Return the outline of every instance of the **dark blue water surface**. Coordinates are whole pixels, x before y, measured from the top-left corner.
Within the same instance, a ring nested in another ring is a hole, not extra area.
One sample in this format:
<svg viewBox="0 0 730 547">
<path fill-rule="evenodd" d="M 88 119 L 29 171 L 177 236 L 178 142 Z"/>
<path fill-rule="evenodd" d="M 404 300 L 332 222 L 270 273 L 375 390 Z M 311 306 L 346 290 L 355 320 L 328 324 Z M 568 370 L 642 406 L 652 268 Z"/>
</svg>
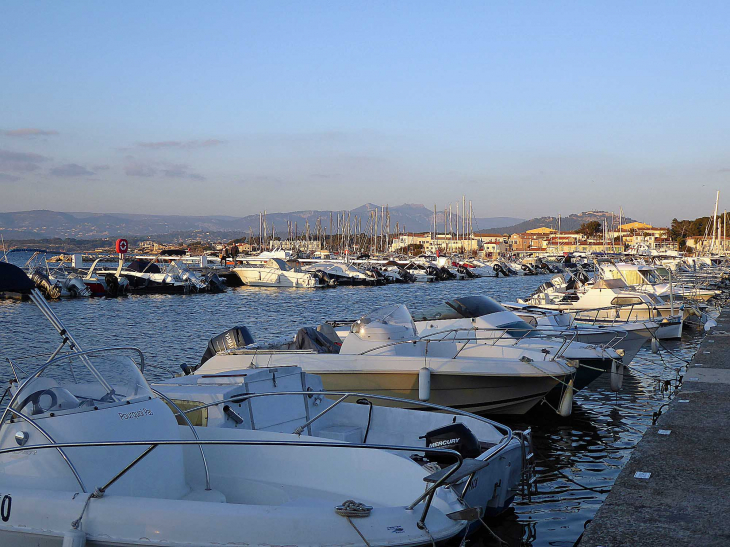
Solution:
<svg viewBox="0 0 730 547">
<path fill-rule="evenodd" d="M 49 304 L 84 348 L 111 346 L 136 346 L 144 352 L 149 365 L 148 378 L 169 377 L 169 371 L 178 372 L 180 363 L 197 363 L 211 337 L 235 325 L 247 326 L 258 341 L 293 335 L 298 328 L 334 319 L 354 319 L 379 306 L 401 303 L 418 310 L 458 296 L 483 294 L 505 302 L 529 295 L 547 276 L 497 278 L 377 287 L 340 287 L 329 289 L 275 289 L 240 287 L 221 294 L 134 296 L 116 299 L 84 299 L 55 301 Z M 524 417 L 497 418 L 515 428 L 532 427 L 536 451 L 538 492 L 529 500 L 517 498 L 513 511 L 488 522 L 493 531 L 511 545 L 573 545 L 583 531 L 584 523 L 592 518 L 645 429 L 651 424 L 652 413 L 668 400 L 668 394 L 659 388 L 658 378 L 674 378 L 676 369 L 694 354 L 701 335 L 688 329 L 682 341 L 662 342 L 666 349 L 655 355 L 646 346 L 635 359 L 619 394 L 611 392 L 608 377 L 602 377 L 576 396 L 571 418 L 561 418 L 543 404 Z M 54 351 L 60 338 L 32 303 L 0 301 L 0 379 L 4 383 L 11 377 L 4 358 Z M 488 534 L 481 534 L 472 541 L 486 545 L 496 544 Z M 28 257 L 13 253 L 9 258 L 21 265 Z"/>
</svg>

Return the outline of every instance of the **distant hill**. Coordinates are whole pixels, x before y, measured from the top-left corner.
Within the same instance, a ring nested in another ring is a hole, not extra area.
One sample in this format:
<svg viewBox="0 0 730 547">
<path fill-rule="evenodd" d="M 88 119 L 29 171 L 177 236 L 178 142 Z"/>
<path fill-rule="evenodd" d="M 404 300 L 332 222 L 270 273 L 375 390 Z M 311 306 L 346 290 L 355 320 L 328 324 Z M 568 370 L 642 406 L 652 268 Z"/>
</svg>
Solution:
<svg viewBox="0 0 730 547">
<path fill-rule="evenodd" d="M 220 216 L 152 215 L 120 213 L 60 212 L 45 210 L 16 212 L 0 213 L 0 232 L 6 240 L 61 238 L 94 239 L 175 234 L 181 238 L 187 233 L 195 233 L 196 237 L 217 234 L 223 234 L 238 237 L 252 232 L 257 235 L 259 231 L 259 214 L 242 217 Z M 302 234 L 307 222 L 313 231 L 319 218 L 322 228 L 330 232 L 330 215 L 337 226 L 337 215 L 343 215 L 343 211 L 310 210 L 284 213 L 266 212 L 266 222 L 269 233 L 273 225 L 278 235 L 286 235 L 289 221 Z M 428 231 L 432 229 L 433 211 L 420 204 L 404 204 L 388 208 L 391 232 L 395 231 L 397 224 L 400 231 Z M 350 221 L 354 224 L 356 215 L 360 220 L 360 225 L 364 231 L 371 213 L 377 210 L 380 220 L 382 206 L 369 203 L 349 211 Z M 482 230 L 523 220 L 518 217 L 473 218 L 473 228 Z M 443 230 L 444 212 L 437 212 L 437 226 Z M 461 221 L 454 214 L 453 223 Z"/>
<path fill-rule="evenodd" d="M 574 231 L 580 228 L 581 224 L 593 221 L 598 221 L 602 223 L 606 218 L 610 227 L 612 220 L 617 227 L 619 223 L 619 217 L 609 212 L 601 211 L 591 211 L 560 217 L 560 229 L 563 231 Z M 557 216 L 547 216 L 545 217 L 538 217 L 515 224 L 501 227 L 495 227 L 489 231 L 502 234 L 522 233 L 534 229 L 542 227 L 546 227 L 557 230 L 559 220 Z M 620 221 L 624 224 L 636 221 L 632 218 L 624 216 Z M 480 233 L 485 233 L 482 229 Z"/>
</svg>

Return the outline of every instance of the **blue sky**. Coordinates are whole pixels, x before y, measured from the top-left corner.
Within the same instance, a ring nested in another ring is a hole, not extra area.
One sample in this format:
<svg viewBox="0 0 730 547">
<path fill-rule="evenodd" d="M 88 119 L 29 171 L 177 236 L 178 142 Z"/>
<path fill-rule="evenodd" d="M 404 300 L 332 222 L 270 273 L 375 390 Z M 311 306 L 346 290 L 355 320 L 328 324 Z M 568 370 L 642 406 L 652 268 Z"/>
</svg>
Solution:
<svg viewBox="0 0 730 547">
<path fill-rule="evenodd" d="M 441 208 L 467 194 L 479 216 L 534 216 L 623 207 L 628 215 L 658 223 L 710 213 L 716 188 L 730 198 L 730 46 L 728 2 L 431 2 L 424 1 L 296 2 L 5 2 L 0 16 L 0 211 L 39 209 L 243 215 L 263 210 L 346 209 L 366 203 L 420 203 Z"/>
</svg>

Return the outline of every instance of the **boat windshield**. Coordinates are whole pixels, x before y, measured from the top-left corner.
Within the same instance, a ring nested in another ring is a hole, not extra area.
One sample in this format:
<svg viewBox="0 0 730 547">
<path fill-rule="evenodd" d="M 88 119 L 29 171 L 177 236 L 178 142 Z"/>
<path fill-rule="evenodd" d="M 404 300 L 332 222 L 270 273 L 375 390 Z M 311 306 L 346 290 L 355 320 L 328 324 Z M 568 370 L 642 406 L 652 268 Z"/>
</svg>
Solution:
<svg viewBox="0 0 730 547">
<path fill-rule="evenodd" d="M 89 410 L 96 410 L 103 406 L 126 404 L 135 400 L 152 398 L 153 394 L 141 372 L 130 357 L 123 355 L 113 355 L 108 352 L 103 354 L 93 354 L 81 355 L 70 353 L 58 358 L 40 373 L 20 380 L 19 392 L 12 405 L 13 409 L 26 415 L 43 417 Z"/>
<path fill-rule="evenodd" d="M 378 323 L 386 325 L 392 325 L 404 327 L 409 330 L 414 337 L 416 336 L 416 328 L 410 313 L 405 305 L 390 305 L 379 308 L 362 317 L 354 323 L 351 328 L 351 333 L 357 333 L 361 332 L 361 327 L 373 323 Z"/>
<path fill-rule="evenodd" d="M 278 269 L 282 271 L 288 271 L 291 269 L 287 263 L 283 260 L 278 258 L 272 258 L 267 261 L 266 266 L 273 269 Z"/>
<path fill-rule="evenodd" d="M 413 316 L 416 321 L 424 321 L 445 320 L 480 317 L 491 314 L 507 311 L 503 306 L 491 298 L 484 296 L 471 296 L 451 300 L 421 312 L 414 312 Z"/>
</svg>

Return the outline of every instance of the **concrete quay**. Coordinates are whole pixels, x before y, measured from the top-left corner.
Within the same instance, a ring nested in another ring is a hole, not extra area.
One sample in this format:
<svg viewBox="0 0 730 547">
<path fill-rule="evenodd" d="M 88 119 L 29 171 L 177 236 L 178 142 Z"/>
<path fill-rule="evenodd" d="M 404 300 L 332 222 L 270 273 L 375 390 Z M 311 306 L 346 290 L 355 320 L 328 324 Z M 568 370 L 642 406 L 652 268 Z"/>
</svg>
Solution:
<svg viewBox="0 0 730 547">
<path fill-rule="evenodd" d="M 589 525 L 579 543 L 579 547 L 670 546 L 730 546 L 730 307 L 726 307 L 719 317 L 717 327 L 704 338 L 684 378 L 682 386 L 657 423 L 646 431 L 595 517 Z"/>
</svg>

